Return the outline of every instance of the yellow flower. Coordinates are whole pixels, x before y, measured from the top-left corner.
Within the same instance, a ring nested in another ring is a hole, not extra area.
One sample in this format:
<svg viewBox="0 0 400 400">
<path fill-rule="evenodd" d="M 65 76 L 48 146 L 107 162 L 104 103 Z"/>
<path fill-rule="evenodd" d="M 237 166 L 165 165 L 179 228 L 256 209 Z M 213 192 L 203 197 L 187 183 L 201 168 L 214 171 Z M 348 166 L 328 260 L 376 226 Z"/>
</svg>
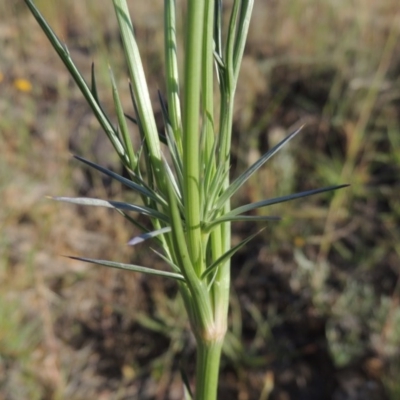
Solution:
<svg viewBox="0 0 400 400">
<path fill-rule="evenodd" d="M 25 92 L 31 92 L 32 90 L 32 84 L 28 80 L 21 78 L 17 78 L 19 79 L 15 79 L 13 83 L 15 88 L 20 91 Z"/>
</svg>

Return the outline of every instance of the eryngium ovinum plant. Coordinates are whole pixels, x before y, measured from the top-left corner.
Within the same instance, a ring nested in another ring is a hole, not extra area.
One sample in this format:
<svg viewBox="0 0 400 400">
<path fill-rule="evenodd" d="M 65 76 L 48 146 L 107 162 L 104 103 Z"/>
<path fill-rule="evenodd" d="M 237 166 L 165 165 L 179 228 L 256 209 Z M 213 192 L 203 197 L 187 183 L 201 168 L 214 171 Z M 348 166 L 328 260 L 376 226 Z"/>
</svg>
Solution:
<svg viewBox="0 0 400 400">
<path fill-rule="evenodd" d="M 136 124 L 142 143 L 141 148 L 134 148 L 114 78 L 110 72 L 117 124 L 113 123 L 102 107 L 98 97 L 94 71 L 92 66 L 91 84 L 88 85 L 71 58 L 67 48 L 57 37 L 31 0 L 25 0 L 28 7 L 69 71 L 113 146 L 130 178 L 126 178 L 77 155 L 78 160 L 128 187 L 140 195 L 141 204 L 135 204 L 90 198 L 55 198 L 74 204 L 114 208 L 144 233 L 130 241 L 132 245 L 149 238 L 158 244 L 161 250 L 157 254 L 169 265 L 169 271 L 156 270 L 150 266 L 141 266 L 88 258 L 76 258 L 88 262 L 138 272 L 162 276 L 177 282 L 197 345 L 195 400 L 216 400 L 221 349 L 227 328 L 230 282 L 230 259 L 234 253 L 252 239 L 253 235 L 231 248 L 231 223 L 237 221 L 251 221 L 266 222 L 277 218 L 247 214 L 259 208 L 340 188 L 346 185 L 326 187 L 243 205 L 231 210 L 230 199 L 262 165 L 299 132 L 294 132 L 265 154 L 231 183 L 229 178 L 232 125 L 235 92 L 254 0 L 234 0 L 231 6 L 229 22 L 224 33 L 221 21 L 222 0 L 187 0 L 182 38 L 177 38 L 175 0 L 164 0 L 164 36 L 166 96 L 159 96 L 164 123 L 164 131 L 161 135 L 157 128 L 146 79 L 126 0 L 113 0 L 129 73 L 131 98 L 135 116 L 129 118 Z M 144 226 L 135 219 L 133 212 L 148 217 L 149 224 Z M 183 68 L 179 69 L 177 52 L 184 52 Z M 219 88 L 219 96 L 214 98 L 215 88 Z M 182 49 L 177 45 L 182 42 L 186 43 Z"/>
</svg>

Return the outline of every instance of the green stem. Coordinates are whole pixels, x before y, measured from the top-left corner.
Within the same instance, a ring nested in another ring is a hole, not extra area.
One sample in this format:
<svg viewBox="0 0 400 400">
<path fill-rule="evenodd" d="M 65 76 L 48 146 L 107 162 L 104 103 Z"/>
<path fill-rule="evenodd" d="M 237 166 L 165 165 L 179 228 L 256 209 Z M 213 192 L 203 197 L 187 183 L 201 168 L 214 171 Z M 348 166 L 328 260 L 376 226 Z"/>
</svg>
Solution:
<svg viewBox="0 0 400 400">
<path fill-rule="evenodd" d="M 181 107 L 179 97 L 179 76 L 177 54 L 176 21 L 175 17 L 176 9 L 175 0 L 164 0 L 164 3 L 165 43 L 166 82 L 168 105 L 170 121 L 173 131 L 179 153 L 182 157 L 182 136 Z"/>
<path fill-rule="evenodd" d="M 200 145 L 200 135 L 199 131 L 200 123 L 200 117 L 199 113 L 200 107 L 201 76 L 202 58 L 203 23 L 204 9 L 205 7 L 204 0 L 188 1 L 187 43 L 186 41 L 185 64 L 184 89 L 183 137 L 183 168 L 185 217 L 187 225 L 188 246 L 191 260 L 196 272 L 197 276 L 200 276 L 204 268 L 202 256 L 200 217 Z"/>
<path fill-rule="evenodd" d="M 197 342 L 197 354 L 196 377 L 196 387 L 195 400 L 213 400 L 217 399 L 217 393 L 219 374 L 219 368 L 222 345 L 222 340 L 214 342 Z"/>
<path fill-rule="evenodd" d="M 133 27 L 126 0 L 113 0 L 114 8 L 116 15 L 122 40 L 130 76 L 133 93 L 137 108 L 138 118 L 145 136 L 151 162 L 155 174 L 155 178 L 161 190 L 165 188 L 164 179 L 163 166 L 161 158 L 161 151 L 157 128 L 152 107 L 146 79 L 138 47 L 135 39 Z"/>
</svg>

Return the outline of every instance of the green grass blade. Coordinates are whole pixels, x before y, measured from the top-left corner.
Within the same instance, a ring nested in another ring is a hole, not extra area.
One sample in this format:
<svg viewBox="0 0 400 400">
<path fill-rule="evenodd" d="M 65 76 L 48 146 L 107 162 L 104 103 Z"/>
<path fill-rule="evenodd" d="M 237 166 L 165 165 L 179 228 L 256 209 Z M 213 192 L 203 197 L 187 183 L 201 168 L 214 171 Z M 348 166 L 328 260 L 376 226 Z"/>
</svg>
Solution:
<svg viewBox="0 0 400 400">
<path fill-rule="evenodd" d="M 130 264 L 127 264 L 105 260 L 86 258 L 82 257 L 66 256 L 71 259 L 104 266 L 108 267 L 136 272 L 144 273 L 149 275 L 153 275 L 170 278 L 185 282 L 184 278 L 181 274 L 165 271 L 156 270 L 151 268 Z"/>
<path fill-rule="evenodd" d="M 75 158 L 91 167 L 116 180 L 128 187 L 150 199 L 154 200 L 157 203 L 163 206 L 167 206 L 167 202 L 159 195 L 150 189 L 142 185 L 136 183 L 128 179 L 123 177 L 120 175 L 109 170 L 80 156 L 74 155 L 74 159 Z"/>
<path fill-rule="evenodd" d="M 286 144 L 292 139 L 301 131 L 303 127 L 300 127 L 267 152 L 258 160 L 252 165 L 233 182 L 222 194 L 218 199 L 216 204 L 215 209 L 218 210 L 224 205 L 227 200 L 231 198 L 244 183 L 262 166 L 274 155 Z"/>
<path fill-rule="evenodd" d="M 211 273 L 219 266 L 223 264 L 229 259 L 241 248 L 245 245 L 261 232 L 261 230 L 245 239 L 235 246 L 231 248 L 220 257 L 213 263 L 209 266 L 207 268 L 203 273 L 201 277 L 201 280 L 205 278 Z"/>
<path fill-rule="evenodd" d="M 144 206 L 140 206 L 123 202 L 114 201 L 110 201 L 92 198 L 83 198 L 75 197 L 77 198 L 63 197 L 50 197 L 54 200 L 58 201 L 67 202 L 73 204 L 92 206 L 96 206 L 110 208 L 120 210 L 137 212 L 143 215 L 146 215 L 169 224 L 169 218 L 165 215 L 154 209 Z"/>
<path fill-rule="evenodd" d="M 268 206 L 293 200 L 321 193 L 335 190 L 350 186 L 347 184 L 342 184 L 344 185 L 331 186 L 323 188 L 311 190 L 289 195 L 248 204 L 237 208 L 224 215 L 224 217 L 228 217 L 237 215 L 256 209 Z"/>
</svg>

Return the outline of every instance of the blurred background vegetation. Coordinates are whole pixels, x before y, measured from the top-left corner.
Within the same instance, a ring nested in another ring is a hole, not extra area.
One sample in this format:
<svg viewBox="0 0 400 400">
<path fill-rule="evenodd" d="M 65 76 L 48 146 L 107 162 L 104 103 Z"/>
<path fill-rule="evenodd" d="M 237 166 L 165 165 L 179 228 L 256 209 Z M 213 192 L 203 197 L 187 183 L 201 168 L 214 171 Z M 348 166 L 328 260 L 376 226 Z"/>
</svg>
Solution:
<svg viewBox="0 0 400 400">
<path fill-rule="evenodd" d="M 257 0 L 237 95 L 232 172 L 233 177 L 294 128 L 305 123 L 304 132 L 279 154 L 249 183 L 234 202 L 250 201 L 325 185 L 351 183 L 351 188 L 332 194 L 284 204 L 264 212 L 283 216 L 283 222 L 269 225 L 261 236 L 233 259 L 231 331 L 225 343 L 220 392 L 220 399 L 319 400 L 400 399 L 400 227 L 400 14 L 397 0 L 287 0 Z M 152 257 L 146 246 L 131 249 L 125 244 L 136 233 L 117 215 L 101 209 L 88 209 L 51 202 L 46 195 L 87 195 L 120 199 L 133 195 L 71 160 L 71 153 L 78 154 L 122 173 L 117 159 L 73 83 L 22 1 L 0 2 L 0 227 L 0 400 L 56 399 L 182 399 L 180 367 L 192 377 L 194 346 L 174 284 L 154 278 L 88 266 L 61 256 L 68 255 L 141 262 L 160 268 L 166 267 Z M 91 62 L 95 61 L 99 91 L 105 108 L 112 114 L 112 97 L 108 75 L 108 63 L 117 75 L 127 113 L 132 113 L 121 47 L 110 1 L 35 1 L 62 40 L 66 42 L 74 59 L 89 79 Z M 162 1 L 148 0 L 139 2 L 129 2 L 153 96 L 156 115 L 161 119 L 156 90 L 163 90 L 163 58 Z M 260 228 L 250 224 L 234 224 L 233 241 Z"/>
</svg>

